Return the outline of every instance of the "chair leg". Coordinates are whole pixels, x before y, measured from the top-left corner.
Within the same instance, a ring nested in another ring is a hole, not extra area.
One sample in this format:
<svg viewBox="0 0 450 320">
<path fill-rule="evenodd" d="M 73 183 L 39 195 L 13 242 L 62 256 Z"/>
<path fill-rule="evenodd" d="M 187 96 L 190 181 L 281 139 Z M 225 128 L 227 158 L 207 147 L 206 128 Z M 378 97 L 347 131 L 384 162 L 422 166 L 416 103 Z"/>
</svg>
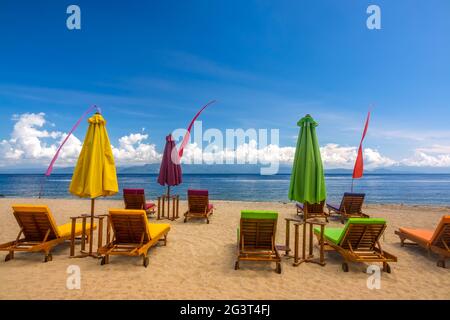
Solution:
<svg viewBox="0 0 450 320">
<path fill-rule="evenodd" d="M 9 261 L 13 259 L 14 259 L 14 251 L 8 251 L 10 252 L 6 255 L 5 260 L 5 262 Z"/>
<path fill-rule="evenodd" d="M 167 246 L 167 234 L 165 234 L 164 237 L 164 246 Z"/>
<path fill-rule="evenodd" d="M 47 251 L 45 251 L 44 261 L 45 263 L 51 261 L 52 261 L 52 255 L 49 250 Z"/>
<path fill-rule="evenodd" d="M 348 272 L 349 270 L 349 266 L 347 262 L 346 261 L 342 263 L 342 268 L 344 272 Z"/>
<path fill-rule="evenodd" d="M 146 269 L 149 263 L 149 256 L 148 258 L 146 254 L 144 254 L 143 257 L 143 265 Z"/>
<path fill-rule="evenodd" d="M 437 261 L 437 266 L 439 267 L 446 268 L 446 264 L 445 257 L 439 257 L 442 259 Z"/>
</svg>

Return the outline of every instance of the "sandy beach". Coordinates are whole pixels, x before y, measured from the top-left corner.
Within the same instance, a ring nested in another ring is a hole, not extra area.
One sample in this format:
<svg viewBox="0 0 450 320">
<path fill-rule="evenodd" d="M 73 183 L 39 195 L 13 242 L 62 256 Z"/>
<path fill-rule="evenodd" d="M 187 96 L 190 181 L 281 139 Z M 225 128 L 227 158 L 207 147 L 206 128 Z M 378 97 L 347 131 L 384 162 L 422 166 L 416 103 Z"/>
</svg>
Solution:
<svg viewBox="0 0 450 320">
<path fill-rule="evenodd" d="M 294 205 L 288 203 L 212 201 L 217 208 L 208 225 L 201 221 L 192 220 L 184 224 L 182 219 L 172 222 L 167 247 L 159 246 L 150 249 L 150 263 L 147 269 L 142 266 L 140 258 L 112 257 L 109 265 L 101 266 L 99 261 L 91 258 L 69 259 L 69 243 L 62 244 L 53 250 L 53 262 L 43 263 L 43 254 L 16 253 L 16 259 L 4 263 L 5 252 L 0 252 L 0 299 L 245 299 L 440 299 L 450 299 L 450 269 L 437 268 L 435 255 L 429 256 L 425 250 L 415 247 L 402 248 L 394 230 L 401 226 L 433 229 L 442 215 L 450 213 L 450 207 L 432 207 L 389 205 L 368 205 L 364 211 L 374 217 L 387 218 L 388 226 L 382 244 L 384 249 L 398 257 L 398 262 L 391 264 L 392 274 L 382 273 L 380 290 L 369 290 L 366 284 L 368 276 L 365 272 L 366 264 L 350 264 L 350 272 L 344 273 L 341 268 L 342 258 L 334 252 L 326 254 L 326 267 L 313 264 L 303 264 L 298 267 L 292 267 L 292 260 L 283 259 L 281 275 L 274 273 L 274 264 L 260 263 L 242 263 L 239 271 L 234 270 L 236 251 L 236 229 L 239 223 L 240 209 L 269 209 L 279 212 L 277 244 L 285 244 L 285 217 L 295 217 Z M 52 199 L 6 199 L 0 199 L 0 242 L 12 241 L 17 235 L 19 228 L 12 214 L 11 203 L 45 204 L 49 206 L 58 224 L 69 223 L 69 217 L 89 212 L 90 200 Z M 67 268 L 71 265 L 79 265 L 81 272 L 81 290 L 66 289 Z M 98 200 L 96 208 L 96 214 L 107 213 L 108 208 L 123 208 L 122 201 Z M 330 219 L 330 226 L 342 226 L 337 219 Z M 187 203 L 181 202 L 180 211 L 184 212 Z"/>
</svg>

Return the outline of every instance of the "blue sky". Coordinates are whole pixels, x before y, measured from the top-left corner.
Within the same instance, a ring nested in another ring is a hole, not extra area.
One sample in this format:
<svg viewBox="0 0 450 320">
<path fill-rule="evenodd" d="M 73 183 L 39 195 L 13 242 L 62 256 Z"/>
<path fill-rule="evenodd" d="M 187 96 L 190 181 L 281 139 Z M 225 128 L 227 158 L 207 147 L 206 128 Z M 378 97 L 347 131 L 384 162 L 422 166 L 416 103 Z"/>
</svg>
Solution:
<svg viewBox="0 0 450 320">
<path fill-rule="evenodd" d="M 380 166 L 391 163 L 387 159 L 403 165 L 450 166 L 450 129 L 447 122 L 450 117 L 450 1 L 399 1 L 159 1 L 16 1 L 3 0 L 0 4 L 0 34 L 2 41 L 0 55 L 0 141 L 14 149 L 13 126 L 24 113 L 45 113 L 45 124 L 40 130 L 67 132 L 83 111 L 93 104 L 100 105 L 107 120 L 112 145 L 117 145 L 120 138 L 135 133 L 147 134 L 148 138 L 138 143 L 154 145 L 156 152 L 162 152 L 165 135 L 175 129 L 186 127 L 198 107 L 212 99 L 219 101 L 201 115 L 204 128 L 276 128 L 280 129 L 280 147 L 294 147 L 298 131 L 296 123 L 305 113 L 311 113 L 319 123 L 318 134 L 321 145 L 337 144 L 339 148 L 353 148 L 358 145 L 368 106 L 374 103 L 372 121 L 364 147 L 371 150 L 381 157 Z M 70 31 L 66 27 L 66 7 L 75 3 L 81 7 L 81 30 Z M 372 3 L 381 7 L 382 30 L 369 30 L 366 26 L 366 9 Z M 3 156 L 0 165 L 13 166 L 19 163 Z M 75 134 L 82 141 L 86 127 L 85 123 Z M 41 144 L 52 145 L 51 137 L 41 137 Z"/>
</svg>

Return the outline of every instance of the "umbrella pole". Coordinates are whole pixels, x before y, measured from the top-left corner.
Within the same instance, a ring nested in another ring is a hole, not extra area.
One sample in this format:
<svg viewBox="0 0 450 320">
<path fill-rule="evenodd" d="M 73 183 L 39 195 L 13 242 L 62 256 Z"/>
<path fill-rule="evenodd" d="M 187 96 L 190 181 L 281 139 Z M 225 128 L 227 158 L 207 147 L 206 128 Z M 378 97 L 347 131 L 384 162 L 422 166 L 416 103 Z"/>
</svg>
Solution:
<svg viewBox="0 0 450 320">
<path fill-rule="evenodd" d="M 167 218 L 170 219 L 170 186 L 168 186 L 167 193 L 167 202 L 168 206 L 167 211 Z"/>
<path fill-rule="evenodd" d="M 89 255 L 92 256 L 93 246 L 93 233 L 94 227 L 93 229 L 94 223 L 94 215 L 95 203 L 95 199 L 91 199 L 91 212 L 90 231 L 89 248 Z"/>
<path fill-rule="evenodd" d="M 354 178 L 352 178 L 351 191 L 353 193 L 354 182 Z"/>
</svg>

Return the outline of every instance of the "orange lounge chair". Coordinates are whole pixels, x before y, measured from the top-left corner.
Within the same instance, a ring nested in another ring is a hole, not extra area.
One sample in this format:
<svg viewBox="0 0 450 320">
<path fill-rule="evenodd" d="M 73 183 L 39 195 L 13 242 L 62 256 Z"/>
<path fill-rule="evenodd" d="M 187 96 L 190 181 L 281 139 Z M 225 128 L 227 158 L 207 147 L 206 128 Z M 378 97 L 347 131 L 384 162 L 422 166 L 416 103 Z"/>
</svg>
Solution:
<svg viewBox="0 0 450 320">
<path fill-rule="evenodd" d="M 156 213 L 155 212 L 156 205 L 151 202 L 147 202 L 145 198 L 145 193 L 144 189 L 123 189 L 123 196 L 125 207 L 125 209 L 145 210 L 148 215 Z"/>
<path fill-rule="evenodd" d="M 297 214 L 303 213 L 304 219 L 317 218 L 323 218 L 328 222 L 327 214 L 324 212 L 325 201 L 322 201 L 322 202 L 315 204 L 306 203 L 306 207 L 304 204 L 298 203 L 296 204 Z"/>
<path fill-rule="evenodd" d="M 167 235 L 170 230 L 170 224 L 161 224 L 149 223 L 147 217 L 146 212 L 142 210 L 110 209 L 108 218 L 109 224 L 112 228 L 113 232 L 112 240 L 102 247 L 98 249 L 98 253 L 103 256 L 101 261 L 101 265 L 109 263 L 109 255 L 115 255 L 138 256 L 143 256 L 143 264 L 146 268 L 149 263 L 149 259 L 147 255 L 149 249 L 160 241 L 164 242 L 165 246 L 167 243 Z"/>
<path fill-rule="evenodd" d="M 20 228 L 20 232 L 15 240 L 0 245 L 0 251 L 9 251 L 8 255 L 5 257 L 5 261 L 13 260 L 15 251 L 32 252 L 36 252 L 43 251 L 45 255 L 44 262 L 52 261 L 52 254 L 50 253 L 53 247 L 71 238 L 71 233 L 72 223 L 67 223 L 61 226 L 57 226 L 51 213 L 48 207 L 43 205 L 28 205 L 12 205 L 13 213 Z M 77 223 L 75 227 L 75 236 L 80 236 L 83 232 L 82 223 Z M 89 234 L 90 224 L 86 224 L 86 234 Z M 94 224 L 94 229 L 97 227 Z"/>
<path fill-rule="evenodd" d="M 450 258 L 450 215 L 449 215 L 441 217 L 442 218 L 435 230 L 400 228 L 394 233 L 399 236 L 402 246 L 409 245 L 418 245 L 426 249 L 439 255 L 440 258 L 437 263 L 437 266 L 445 268 L 446 259 Z M 412 242 L 405 242 L 406 239 Z"/>
<path fill-rule="evenodd" d="M 209 224 L 209 216 L 213 214 L 214 209 L 213 205 L 209 203 L 209 197 L 208 190 L 198 190 L 188 189 L 188 211 L 185 212 L 184 217 L 185 215 L 184 222 L 186 222 L 190 218 L 201 218 L 206 219 L 207 224 Z"/>
</svg>

